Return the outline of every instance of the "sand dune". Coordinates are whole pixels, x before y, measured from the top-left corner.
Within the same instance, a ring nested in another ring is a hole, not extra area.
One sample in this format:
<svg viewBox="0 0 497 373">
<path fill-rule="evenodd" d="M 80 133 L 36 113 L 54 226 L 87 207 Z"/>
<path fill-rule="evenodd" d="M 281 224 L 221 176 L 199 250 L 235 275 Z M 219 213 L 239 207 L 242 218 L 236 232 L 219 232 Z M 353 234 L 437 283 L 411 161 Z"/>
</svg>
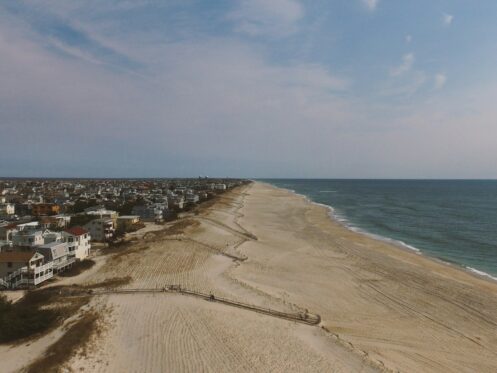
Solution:
<svg viewBox="0 0 497 373">
<path fill-rule="evenodd" d="M 170 235 L 155 231 L 136 242 L 127 254 L 101 258 L 90 276 L 79 276 L 81 283 L 97 283 L 111 278 L 131 276 L 126 288 L 153 288 L 173 284 L 243 302 L 287 312 L 308 311 L 322 315 L 321 325 L 310 326 L 180 294 L 115 294 L 95 296 L 91 305 L 105 313 L 106 330 L 94 343 L 91 353 L 73 358 L 67 364 L 73 371 L 112 372 L 359 372 L 380 371 L 431 372 L 493 372 L 497 370 L 497 285 L 454 268 L 347 230 L 329 218 L 325 209 L 289 192 L 259 183 L 226 194 L 215 204 L 194 218 L 184 231 Z M 29 346 L 0 348 L 0 356 L 11 372 L 19 368 L 19 359 L 13 360 L 17 350 L 29 353 Z M 41 354 L 39 343 L 34 342 L 33 354 Z"/>
</svg>

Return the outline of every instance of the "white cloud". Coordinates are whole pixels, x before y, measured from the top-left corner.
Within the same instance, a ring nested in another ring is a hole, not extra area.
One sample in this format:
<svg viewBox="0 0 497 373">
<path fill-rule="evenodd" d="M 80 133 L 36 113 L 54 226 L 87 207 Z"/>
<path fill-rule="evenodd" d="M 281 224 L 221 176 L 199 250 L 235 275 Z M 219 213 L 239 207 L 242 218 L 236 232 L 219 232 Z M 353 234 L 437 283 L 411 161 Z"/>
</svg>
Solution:
<svg viewBox="0 0 497 373">
<path fill-rule="evenodd" d="M 5 77 L 0 86 L 0 110 L 2 114 L 0 145 L 0 158 L 9 154 L 19 154 L 15 150 L 21 142 L 31 149 L 30 158 L 40 157 L 38 162 L 52 164 L 40 151 L 39 144 L 57 136 L 61 143 L 50 156 L 62 159 L 61 169 L 74 162 L 73 172 L 94 169 L 89 164 L 98 164 L 97 159 L 108 159 L 101 166 L 103 171 L 112 170 L 112 175 L 131 171 L 111 166 L 123 148 L 131 148 L 128 159 L 143 175 L 172 174 L 203 172 L 213 174 L 222 167 L 230 167 L 245 160 L 252 165 L 271 168 L 275 152 L 284 155 L 285 162 L 300 161 L 294 149 L 303 144 L 318 146 L 325 151 L 336 125 L 348 123 L 353 110 L 349 109 L 350 102 L 342 97 L 348 81 L 333 74 L 321 65 L 296 63 L 282 65 L 267 61 L 259 49 L 232 39 L 216 38 L 161 44 L 143 44 L 130 49 L 131 57 L 147 61 L 146 72 L 149 79 L 115 70 L 90 60 L 77 48 L 66 51 L 75 59 L 46 49 L 30 31 L 12 28 L 4 23 L 0 26 L 0 75 Z M 158 160 L 168 160 L 166 166 L 159 166 Z M 183 165 L 177 159 L 190 159 Z M 147 147 L 135 147 L 142 142 Z M 184 172 L 178 167 L 187 167 Z"/>
<path fill-rule="evenodd" d="M 413 95 L 419 91 L 423 87 L 427 80 L 426 74 L 422 71 L 412 71 L 409 75 L 405 75 L 402 79 L 392 79 L 387 82 L 384 87 L 379 90 L 379 94 L 386 97 L 407 98 Z"/>
<path fill-rule="evenodd" d="M 279 37 L 288 35 L 294 33 L 297 29 L 297 23 L 304 15 L 304 9 L 301 3 L 296 0 L 242 0 L 238 8 L 229 15 L 230 19 L 234 20 L 237 24 L 235 28 L 236 31 L 242 33 L 252 36 L 266 35 Z"/>
<path fill-rule="evenodd" d="M 412 39 L 412 35 L 408 34 L 407 36 L 406 34 L 405 40 L 407 44 L 411 43 Z"/>
<path fill-rule="evenodd" d="M 363 3 L 370 11 L 374 11 L 377 7 L 379 3 L 379 0 L 362 0 Z"/>
<path fill-rule="evenodd" d="M 439 73 L 434 76 L 435 83 L 435 88 L 440 89 L 445 86 L 445 85 L 447 81 L 447 77 L 445 73 Z"/>
<path fill-rule="evenodd" d="M 412 53 L 408 53 L 402 56 L 402 63 L 398 66 L 394 68 L 390 71 L 391 76 L 399 76 L 407 72 L 412 68 L 414 61 L 414 54 Z"/>
<path fill-rule="evenodd" d="M 445 13 L 443 13 L 442 17 L 444 25 L 450 26 L 452 24 L 454 17 L 455 16 Z"/>
</svg>

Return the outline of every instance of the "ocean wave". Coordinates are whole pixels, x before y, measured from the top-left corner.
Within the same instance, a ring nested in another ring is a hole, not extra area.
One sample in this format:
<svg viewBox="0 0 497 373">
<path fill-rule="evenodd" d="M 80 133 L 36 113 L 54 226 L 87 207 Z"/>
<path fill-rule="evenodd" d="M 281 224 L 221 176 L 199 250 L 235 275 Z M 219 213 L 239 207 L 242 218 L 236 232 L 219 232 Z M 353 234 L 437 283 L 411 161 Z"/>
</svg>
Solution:
<svg viewBox="0 0 497 373">
<path fill-rule="evenodd" d="M 330 218 L 336 221 L 346 228 L 352 231 L 372 238 L 378 240 L 392 244 L 400 248 L 407 249 L 420 255 L 424 255 L 423 251 L 402 241 L 372 233 L 353 225 L 346 217 L 329 205 L 313 201 L 311 198 L 303 194 L 298 193 L 294 190 L 287 188 L 281 188 L 288 190 L 294 194 L 302 197 L 307 201 L 315 205 L 321 206 L 328 209 Z M 461 263 L 452 262 L 448 259 L 436 257 L 430 255 L 426 255 L 432 259 L 448 265 L 455 265 L 472 273 L 479 276 L 491 279 L 492 280 L 497 281 L 497 277 L 493 276 L 490 274 L 472 267 L 466 266 Z"/>
<path fill-rule="evenodd" d="M 337 191 L 331 190 L 321 190 L 323 191 L 319 191 L 319 193 L 337 193 Z"/>
<path fill-rule="evenodd" d="M 337 221 L 346 228 L 356 233 L 362 234 L 377 240 L 390 243 L 400 247 L 408 249 L 417 253 L 421 255 L 421 250 L 417 248 L 402 241 L 369 232 L 356 226 L 352 225 L 348 219 L 344 216 L 335 210 L 332 206 L 312 201 L 311 199 L 304 195 L 299 194 L 294 192 L 294 193 L 304 197 L 308 201 L 313 204 L 325 207 L 330 211 L 329 215 L 333 220 Z"/>
<path fill-rule="evenodd" d="M 497 281 L 497 277 L 491 275 L 483 271 L 479 270 L 476 269 L 468 266 L 464 267 L 471 272 L 476 274 L 480 276 L 489 278 L 495 281 Z"/>
</svg>

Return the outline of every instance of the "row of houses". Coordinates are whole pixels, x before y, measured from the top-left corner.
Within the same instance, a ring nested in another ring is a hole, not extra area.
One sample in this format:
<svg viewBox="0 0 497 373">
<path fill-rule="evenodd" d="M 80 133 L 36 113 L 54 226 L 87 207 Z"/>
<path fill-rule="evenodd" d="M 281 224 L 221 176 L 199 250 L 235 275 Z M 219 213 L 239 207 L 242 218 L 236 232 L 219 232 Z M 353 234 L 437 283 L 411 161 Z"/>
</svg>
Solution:
<svg viewBox="0 0 497 373">
<path fill-rule="evenodd" d="M 59 232 L 44 230 L 38 225 L 30 224 L 20 226 L 4 228 L 0 232 L 11 239 L 12 245 L 2 247 L 0 254 L 0 288 L 7 288 L 11 289 L 35 286 L 51 278 L 56 274 L 64 271 L 71 267 L 75 262 L 87 258 L 91 251 L 91 237 L 88 231 L 80 227 L 69 228 Z"/>
<path fill-rule="evenodd" d="M 228 180 L 200 178 L 196 179 L 104 180 L 44 180 L 0 179 L 0 288 L 13 288 L 37 285 L 70 267 L 79 260 L 87 258 L 90 254 L 92 242 L 107 242 L 115 240 L 120 234 L 136 230 L 143 226 L 143 222 L 161 222 L 172 219 L 181 211 L 243 182 L 242 180 Z"/>
</svg>

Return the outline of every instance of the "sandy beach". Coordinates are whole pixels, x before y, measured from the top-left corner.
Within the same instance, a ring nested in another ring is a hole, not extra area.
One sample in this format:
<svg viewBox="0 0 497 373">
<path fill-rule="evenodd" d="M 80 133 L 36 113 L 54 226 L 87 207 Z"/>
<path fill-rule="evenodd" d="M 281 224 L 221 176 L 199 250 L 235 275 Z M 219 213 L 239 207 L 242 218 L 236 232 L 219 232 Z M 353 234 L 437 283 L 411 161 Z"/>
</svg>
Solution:
<svg viewBox="0 0 497 373">
<path fill-rule="evenodd" d="M 85 353 L 72 356 L 65 366 L 72 371 L 107 372 L 371 372 L 379 371 L 410 372 L 497 372 L 497 283 L 475 276 L 460 269 L 351 231 L 331 219 L 326 208 L 311 203 L 303 197 L 262 183 L 253 183 L 222 195 L 216 203 L 187 218 L 184 230 L 173 232 L 151 230 L 132 245 L 124 255 L 108 255 L 98 259 L 96 267 L 64 283 L 92 284 L 118 277 L 131 277 L 125 288 L 161 288 L 168 283 L 238 301 L 289 313 L 308 312 L 321 315 L 320 325 L 308 325 L 186 295 L 165 293 L 139 294 L 110 294 L 94 296 L 88 306 L 101 313 L 103 329 L 85 348 Z M 60 328 L 38 340 L 15 346 L 0 346 L 1 371 L 18 371 L 42 355 L 45 348 L 63 334 Z"/>
</svg>

